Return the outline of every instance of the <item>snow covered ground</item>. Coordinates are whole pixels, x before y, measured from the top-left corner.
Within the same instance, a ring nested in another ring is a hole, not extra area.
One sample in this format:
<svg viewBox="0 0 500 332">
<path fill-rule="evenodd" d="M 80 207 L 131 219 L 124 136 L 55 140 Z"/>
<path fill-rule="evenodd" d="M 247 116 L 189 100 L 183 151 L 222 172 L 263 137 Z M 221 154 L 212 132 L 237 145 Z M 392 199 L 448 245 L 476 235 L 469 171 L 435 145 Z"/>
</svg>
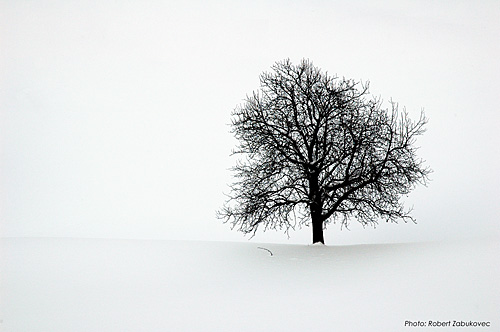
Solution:
<svg viewBox="0 0 500 332">
<path fill-rule="evenodd" d="M 494 241 L 479 242 L 392 244 L 344 246 L 313 246 L 217 242 L 65 239 L 0 239 L 0 331 L 86 331 L 389 331 L 463 331 L 500 331 L 500 277 L 499 243 Z M 429 320 L 442 322 L 473 321 L 489 322 L 490 327 L 405 327 L 405 321 L 422 322 L 427 325 Z"/>
</svg>

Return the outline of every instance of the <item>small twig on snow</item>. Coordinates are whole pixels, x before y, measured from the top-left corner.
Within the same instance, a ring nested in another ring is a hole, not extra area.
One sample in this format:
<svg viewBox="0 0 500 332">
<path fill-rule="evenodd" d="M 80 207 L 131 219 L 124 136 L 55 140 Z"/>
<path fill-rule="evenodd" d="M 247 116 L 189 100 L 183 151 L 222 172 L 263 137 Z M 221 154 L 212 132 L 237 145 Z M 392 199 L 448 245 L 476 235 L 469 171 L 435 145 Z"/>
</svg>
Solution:
<svg viewBox="0 0 500 332">
<path fill-rule="evenodd" d="M 258 249 L 262 249 L 268 251 L 270 254 L 270 256 L 273 256 L 273 254 L 269 249 L 261 247 L 257 247 Z"/>
</svg>

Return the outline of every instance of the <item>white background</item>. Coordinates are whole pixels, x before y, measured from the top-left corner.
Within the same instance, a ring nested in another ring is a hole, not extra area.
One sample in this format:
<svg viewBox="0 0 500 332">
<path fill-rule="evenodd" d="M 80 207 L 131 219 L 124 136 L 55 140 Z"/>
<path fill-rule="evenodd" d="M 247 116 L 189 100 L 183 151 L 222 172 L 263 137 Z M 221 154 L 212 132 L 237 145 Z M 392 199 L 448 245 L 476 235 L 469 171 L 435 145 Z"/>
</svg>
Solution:
<svg viewBox="0 0 500 332">
<path fill-rule="evenodd" d="M 420 187 L 406 200 L 409 206 L 413 205 L 418 224 L 382 224 L 376 229 L 363 229 L 353 220 L 350 232 L 331 224 L 324 237 L 329 244 L 419 241 L 498 236 L 500 150 L 498 146 L 500 66 L 500 3 L 496 1 L 387 1 L 375 3 L 371 1 L 177 1 L 13 1 L 0 0 L 0 237 L 78 237 L 225 240 L 245 239 L 215 218 L 215 211 L 222 206 L 232 178 L 228 170 L 235 162 L 229 155 L 236 143 L 229 131 L 230 111 L 258 86 L 258 75 L 276 62 L 288 57 L 295 63 L 306 57 L 328 73 L 371 82 L 371 92 L 387 101 L 392 98 L 416 117 L 423 107 L 430 120 L 427 133 L 419 139 L 420 155 L 434 171 L 429 187 Z M 255 240 L 277 242 L 310 243 L 310 228 L 284 235 L 276 232 L 258 233 Z"/>
</svg>

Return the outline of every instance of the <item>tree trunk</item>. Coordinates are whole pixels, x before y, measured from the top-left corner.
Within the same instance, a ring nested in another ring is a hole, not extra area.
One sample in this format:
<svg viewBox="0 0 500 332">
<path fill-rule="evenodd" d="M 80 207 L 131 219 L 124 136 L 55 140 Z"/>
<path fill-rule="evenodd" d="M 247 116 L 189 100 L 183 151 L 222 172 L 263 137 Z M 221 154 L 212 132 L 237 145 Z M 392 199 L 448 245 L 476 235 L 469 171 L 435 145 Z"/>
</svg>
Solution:
<svg viewBox="0 0 500 332">
<path fill-rule="evenodd" d="M 324 244 L 323 227 L 323 222 L 321 221 L 317 221 L 313 220 L 312 222 L 313 240 L 313 244 L 316 243 L 320 242 L 320 243 Z"/>
<path fill-rule="evenodd" d="M 313 233 L 313 244 L 319 242 L 324 244 L 323 229 L 322 206 L 323 202 L 319 188 L 318 177 L 318 173 L 312 173 L 309 179 L 309 199 L 311 200 L 310 207 L 311 218 Z"/>
</svg>

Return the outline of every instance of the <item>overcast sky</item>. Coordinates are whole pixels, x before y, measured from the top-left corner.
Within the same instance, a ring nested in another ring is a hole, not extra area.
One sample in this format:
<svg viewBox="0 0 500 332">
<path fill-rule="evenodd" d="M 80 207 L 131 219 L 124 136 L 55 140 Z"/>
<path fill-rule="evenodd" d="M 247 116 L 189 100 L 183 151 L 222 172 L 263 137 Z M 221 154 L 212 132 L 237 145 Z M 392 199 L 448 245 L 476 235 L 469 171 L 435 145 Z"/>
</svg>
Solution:
<svg viewBox="0 0 500 332">
<path fill-rule="evenodd" d="M 419 188 L 406 200 L 419 224 L 381 224 L 375 229 L 364 229 L 353 219 L 350 232 L 331 224 L 325 234 L 326 244 L 343 244 L 437 240 L 470 237 L 499 236 L 500 196 L 499 168 L 500 88 L 500 2 L 496 1 L 164 1 L 0 1 L 0 237 L 41 236 L 227 240 L 246 239 L 215 218 L 215 210 L 222 206 L 232 178 L 228 169 L 235 162 L 229 155 L 236 142 L 229 132 L 230 112 L 250 93 L 258 87 L 258 76 L 275 62 L 289 57 L 294 63 L 305 57 L 330 74 L 371 82 L 371 92 L 387 101 L 392 98 L 416 117 L 423 107 L 429 119 L 428 130 L 419 140 L 420 154 L 434 170 L 429 186 Z M 310 228 L 285 235 L 275 232 L 259 233 L 252 241 L 310 243 Z"/>
</svg>

